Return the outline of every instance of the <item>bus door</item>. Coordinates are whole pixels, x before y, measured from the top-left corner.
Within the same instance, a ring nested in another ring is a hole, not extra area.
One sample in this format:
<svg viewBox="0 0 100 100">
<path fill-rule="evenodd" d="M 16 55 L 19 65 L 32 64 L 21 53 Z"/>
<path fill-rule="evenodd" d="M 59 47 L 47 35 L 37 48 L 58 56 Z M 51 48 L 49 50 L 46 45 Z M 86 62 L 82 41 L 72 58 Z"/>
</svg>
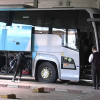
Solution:
<svg viewBox="0 0 100 100">
<path fill-rule="evenodd" d="M 66 80 L 79 81 L 79 41 L 78 37 L 77 30 L 73 29 L 68 29 L 70 30 L 66 30 L 66 34 L 63 35 L 63 40 L 62 38 L 63 42 L 62 41 L 63 45 L 63 53 L 61 57 L 61 78 L 62 80 Z"/>
<path fill-rule="evenodd" d="M 79 36 L 80 40 L 79 38 L 80 44 L 80 51 L 79 49 L 80 53 L 80 79 L 84 80 L 85 79 L 92 79 L 91 74 L 91 65 L 88 60 L 90 55 L 92 52 L 91 48 L 93 48 L 91 47 L 95 45 L 95 36 L 92 28 L 88 28 L 86 29 L 80 29 L 79 32 Z"/>
</svg>

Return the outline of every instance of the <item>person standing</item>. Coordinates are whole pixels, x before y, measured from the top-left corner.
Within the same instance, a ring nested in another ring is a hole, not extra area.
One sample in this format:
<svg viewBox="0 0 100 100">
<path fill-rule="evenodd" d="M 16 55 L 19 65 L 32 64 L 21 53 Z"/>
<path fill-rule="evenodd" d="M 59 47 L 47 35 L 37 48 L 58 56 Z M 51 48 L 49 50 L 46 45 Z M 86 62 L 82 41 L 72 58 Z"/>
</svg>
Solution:
<svg viewBox="0 0 100 100">
<path fill-rule="evenodd" d="M 26 65 L 24 53 L 19 53 L 18 56 L 17 64 L 16 65 L 16 69 L 14 75 L 14 79 L 13 77 L 12 82 L 14 82 L 19 71 L 19 77 L 18 81 L 19 83 L 22 75 L 22 70 L 25 69 L 25 65 Z"/>
<path fill-rule="evenodd" d="M 91 73 L 92 75 L 93 85 L 93 89 L 98 89 L 99 87 L 99 83 L 100 69 L 100 53 L 98 52 L 96 47 L 94 45 L 92 48 L 93 55 L 92 53 L 89 57 L 89 62 L 92 63 Z"/>
</svg>

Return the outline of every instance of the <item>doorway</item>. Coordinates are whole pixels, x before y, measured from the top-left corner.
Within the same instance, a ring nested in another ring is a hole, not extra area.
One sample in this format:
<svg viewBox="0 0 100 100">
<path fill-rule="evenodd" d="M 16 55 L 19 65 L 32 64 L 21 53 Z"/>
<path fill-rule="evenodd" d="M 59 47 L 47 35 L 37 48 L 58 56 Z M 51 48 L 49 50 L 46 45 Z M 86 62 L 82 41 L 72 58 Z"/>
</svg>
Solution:
<svg viewBox="0 0 100 100">
<path fill-rule="evenodd" d="M 78 30 L 79 32 L 78 31 L 79 36 L 79 40 L 80 44 L 79 42 L 80 46 L 80 51 L 79 49 L 80 53 L 80 78 L 82 79 L 86 79 L 91 80 L 92 79 L 91 74 L 91 65 L 88 60 L 91 53 L 92 53 L 92 49 L 91 51 L 93 45 L 94 47 L 96 43 L 95 40 L 95 35 L 93 31 L 93 29 L 82 29 Z"/>
</svg>

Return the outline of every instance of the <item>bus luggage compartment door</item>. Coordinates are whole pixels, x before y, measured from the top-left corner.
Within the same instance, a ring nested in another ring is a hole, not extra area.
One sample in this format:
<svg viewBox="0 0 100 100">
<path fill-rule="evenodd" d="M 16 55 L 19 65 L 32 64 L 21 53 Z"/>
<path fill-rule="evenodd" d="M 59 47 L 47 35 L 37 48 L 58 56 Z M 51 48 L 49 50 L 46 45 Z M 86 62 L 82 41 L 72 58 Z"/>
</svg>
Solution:
<svg viewBox="0 0 100 100">
<path fill-rule="evenodd" d="M 23 25 L 16 26 L 12 25 L 14 26 L 7 26 L 7 31 L 5 39 L 5 50 L 8 51 L 31 51 L 31 29 L 32 27 L 31 26 Z"/>
</svg>

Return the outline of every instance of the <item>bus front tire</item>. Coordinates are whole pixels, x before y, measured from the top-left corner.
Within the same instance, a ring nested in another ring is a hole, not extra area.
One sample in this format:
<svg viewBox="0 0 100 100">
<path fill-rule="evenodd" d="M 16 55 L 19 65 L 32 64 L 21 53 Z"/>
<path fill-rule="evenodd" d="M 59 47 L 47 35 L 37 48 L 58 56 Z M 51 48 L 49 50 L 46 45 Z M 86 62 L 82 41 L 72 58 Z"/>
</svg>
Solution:
<svg viewBox="0 0 100 100">
<path fill-rule="evenodd" d="M 55 82 L 57 79 L 57 73 L 55 68 L 53 64 L 49 62 L 45 62 L 41 64 L 40 63 L 37 74 L 38 81 L 42 82 L 51 83 Z"/>
</svg>

